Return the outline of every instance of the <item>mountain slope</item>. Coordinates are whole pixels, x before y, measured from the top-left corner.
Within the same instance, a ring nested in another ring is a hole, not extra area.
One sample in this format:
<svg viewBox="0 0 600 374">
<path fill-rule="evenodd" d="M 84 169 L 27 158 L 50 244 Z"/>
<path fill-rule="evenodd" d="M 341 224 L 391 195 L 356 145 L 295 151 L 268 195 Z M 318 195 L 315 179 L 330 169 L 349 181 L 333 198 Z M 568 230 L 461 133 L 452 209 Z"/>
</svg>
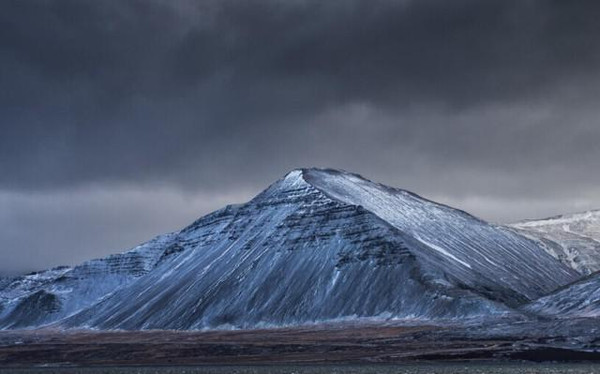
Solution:
<svg viewBox="0 0 600 374">
<path fill-rule="evenodd" d="M 537 300 L 524 308 L 526 311 L 542 315 L 562 318 L 585 317 L 600 317 L 600 272 L 597 272 L 585 278 L 570 285 L 564 287 L 548 295 Z"/>
<path fill-rule="evenodd" d="M 358 175 L 336 171 L 320 171 L 310 170 L 305 173 L 308 181 L 329 196 L 352 205 L 359 205 L 372 212 L 400 230 L 402 230 L 445 257 L 444 266 L 453 274 L 464 274 L 462 281 L 469 285 L 474 285 L 486 278 L 493 277 L 498 286 L 518 292 L 522 297 L 530 299 L 551 291 L 567 279 L 574 279 L 573 272 L 558 266 L 550 257 L 541 252 L 536 244 L 500 226 L 489 224 L 466 213 L 422 198 L 409 192 L 392 188 L 366 180 Z"/>
<path fill-rule="evenodd" d="M 538 241 L 543 248 L 553 256 L 583 274 L 590 274 L 600 270 L 600 210 L 564 215 L 539 220 L 528 220 L 510 225 L 521 234 Z"/>
<path fill-rule="evenodd" d="M 91 260 L 75 267 L 61 267 L 4 280 L 0 285 L 0 328 L 14 328 L 41 325 L 63 318 L 93 304 L 103 297 L 119 288 L 123 287 L 152 270 L 159 263 L 165 260 L 173 249 L 173 234 L 166 234 L 158 237 L 125 253 L 112 255 L 104 259 Z"/>
<path fill-rule="evenodd" d="M 240 327 L 299 324 L 333 319 L 363 317 L 426 318 L 454 318 L 501 315 L 512 312 L 507 305 L 515 306 L 540 296 L 577 278 L 577 274 L 548 255 L 533 242 L 506 229 L 488 224 L 463 212 L 425 200 L 412 194 L 373 183 L 353 174 L 330 170 L 309 169 L 293 171 L 245 205 L 228 207 L 200 219 L 177 235 L 176 242 L 184 251 L 151 272 L 93 306 L 62 322 L 63 326 L 108 329 L 196 329 L 230 325 Z"/>
</svg>

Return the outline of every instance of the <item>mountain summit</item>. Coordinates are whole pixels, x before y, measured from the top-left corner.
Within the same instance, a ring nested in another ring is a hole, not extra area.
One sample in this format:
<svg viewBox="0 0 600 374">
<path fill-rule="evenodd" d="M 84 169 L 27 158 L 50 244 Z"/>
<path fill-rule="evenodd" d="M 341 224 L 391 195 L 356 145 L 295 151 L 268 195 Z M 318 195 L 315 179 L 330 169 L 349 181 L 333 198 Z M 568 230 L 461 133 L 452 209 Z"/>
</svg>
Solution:
<svg viewBox="0 0 600 374">
<path fill-rule="evenodd" d="M 489 224 L 462 211 L 424 199 L 409 192 L 377 184 L 355 174 L 332 169 L 298 169 L 289 173 L 246 204 L 229 206 L 203 217 L 179 232 L 167 235 L 135 250 L 153 253 L 143 271 L 126 277 L 109 291 L 95 299 L 77 293 L 99 279 L 80 277 L 71 289 L 59 288 L 60 278 L 51 279 L 15 293 L 23 279 L 13 281 L 0 292 L 0 326 L 36 326 L 53 322 L 64 327 L 89 327 L 101 329 L 198 329 L 230 326 L 243 328 L 290 325 L 354 318 L 437 319 L 497 316 L 515 313 L 514 309 L 578 278 L 578 273 L 551 256 L 534 241 L 504 227 Z M 49 303 L 46 313 L 32 312 L 41 304 Z M 77 307 L 65 308 L 78 299 L 85 300 Z M 101 267 L 102 277 L 110 277 L 110 271 Z M 60 277 L 68 276 L 75 268 L 62 271 Z"/>
</svg>

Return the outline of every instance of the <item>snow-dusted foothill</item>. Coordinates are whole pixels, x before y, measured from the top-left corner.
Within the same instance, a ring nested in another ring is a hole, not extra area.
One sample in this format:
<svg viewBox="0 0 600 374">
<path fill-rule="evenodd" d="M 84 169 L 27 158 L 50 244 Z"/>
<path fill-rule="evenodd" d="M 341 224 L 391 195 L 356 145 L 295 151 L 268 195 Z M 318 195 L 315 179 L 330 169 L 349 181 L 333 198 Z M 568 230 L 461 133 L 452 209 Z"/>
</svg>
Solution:
<svg viewBox="0 0 600 374">
<path fill-rule="evenodd" d="M 156 265 L 168 257 L 168 251 L 173 248 L 173 234 L 168 234 L 160 236 L 125 253 L 115 254 L 103 259 L 95 259 L 74 267 L 61 267 L 4 280 L 0 287 L 0 328 L 17 328 L 43 325 L 68 316 L 91 305 L 116 290 L 123 287 L 152 270 Z"/>
<path fill-rule="evenodd" d="M 576 317 L 581 318 L 600 317 L 600 272 L 596 272 L 581 280 L 560 289 L 548 295 L 537 300 L 524 308 L 526 311 L 540 315 L 549 316 L 559 318 L 572 318 Z"/>
<path fill-rule="evenodd" d="M 538 241 L 540 246 L 553 256 L 582 274 L 587 275 L 600 270 L 600 210 L 557 216 L 539 220 L 528 220 L 509 225 L 521 234 Z"/>
</svg>

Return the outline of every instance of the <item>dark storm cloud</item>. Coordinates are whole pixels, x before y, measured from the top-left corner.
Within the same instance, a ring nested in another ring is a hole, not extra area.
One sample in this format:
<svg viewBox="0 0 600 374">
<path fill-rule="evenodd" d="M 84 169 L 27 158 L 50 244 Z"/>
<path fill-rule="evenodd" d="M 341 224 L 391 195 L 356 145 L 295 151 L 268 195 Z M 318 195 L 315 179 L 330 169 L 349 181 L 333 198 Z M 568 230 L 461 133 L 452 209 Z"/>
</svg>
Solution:
<svg viewBox="0 0 600 374">
<path fill-rule="evenodd" d="M 420 105 L 433 105 L 441 110 L 463 110 L 490 103 L 518 102 L 540 96 L 571 82 L 597 80 L 600 58 L 598 45 L 600 4 L 594 1 L 287 1 L 4 1 L 0 15 L 1 37 L 2 128 L 0 185 L 6 188 L 58 187 L 75 183 L 148 179 L 198 183 L 209 179 L 219 186 L 226 170 L 271 160 L 272 152 L 289 152 L 286 165 L 317 145 L 302 139 L 316 130 L 309 123 L 316 114 L 355 103 L 367 104 L 389 113 Z M 436 134 L 452 124 L 388 124 L 392 129 L 370 122 L 359 132 L 423 133 Z M 253 168 L 243 167 L 252 179 Z M 310 141 L 329 143 L 325 138 Z"/>
<path fill-rule="evenodd" d="M 222 195 L 241 202 L 291 168 L 314 165 L 346 168 L 387 183 L 413 190 L 495 220 L 509 220 L 600 206 L 600 174 L 595 172 L 600 155 L 600 129 L 597 102 L 600 92 L 600 2 L 593 0 L 567 1 L 485 0 L 354 0 L 144 1 L 6 0 L 0 4 L 0 214 L 0 245 L 24 252 L 36 250 L 41 262 L 79 252 L 74 261 L 106 248 L 131 245 L 161 231 L 169 230 L 223 204 Z M 194 194 L 195 204 L 172 203 L 176 194 Z M 31 240 L 23 226 L 45 234 Z M 80 249 L 85 242 L 94 242 L 87 252 Z M 97 199 L 107 204 L 79 203 Z M 139 196 L 131 202 L 131 188 Z"/>
</svg>

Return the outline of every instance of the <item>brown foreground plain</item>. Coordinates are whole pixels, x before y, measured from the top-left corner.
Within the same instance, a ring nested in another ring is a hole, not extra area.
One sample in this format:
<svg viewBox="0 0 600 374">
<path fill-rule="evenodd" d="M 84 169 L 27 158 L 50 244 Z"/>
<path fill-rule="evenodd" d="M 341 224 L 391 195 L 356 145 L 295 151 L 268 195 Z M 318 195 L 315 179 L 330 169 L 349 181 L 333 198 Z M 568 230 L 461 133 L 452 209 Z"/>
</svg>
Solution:
<svg viewBox="0 0 600 374">
<path fill-rule="evenodd" d="M 401 326 L 390 324 L 328 324 L 291 328 L 207 331 L 122 331 L 60 330 L 44 329 L 0 332 L 0 367 L 65 366 L 128 366 L 189 365 L 327 364 L 445 362 L 534 361 L 542 362 L 553 361 L 600 361 L 600 350 L 596 349 L 599 337 L 589 337 L 585 344 L 578 346 L 572 341 L 561 337 L 552 323 L 547 326 L 507 323 L 505 327 L 497 325 L 493 328 L 477 326 L 469 327 L 421 325 L 417 326 Z M 590 326 L 580 323 L 575 327 L 589 331 Z M 565 326 L 571 331 L 574 327 Z"/>
</svg>

